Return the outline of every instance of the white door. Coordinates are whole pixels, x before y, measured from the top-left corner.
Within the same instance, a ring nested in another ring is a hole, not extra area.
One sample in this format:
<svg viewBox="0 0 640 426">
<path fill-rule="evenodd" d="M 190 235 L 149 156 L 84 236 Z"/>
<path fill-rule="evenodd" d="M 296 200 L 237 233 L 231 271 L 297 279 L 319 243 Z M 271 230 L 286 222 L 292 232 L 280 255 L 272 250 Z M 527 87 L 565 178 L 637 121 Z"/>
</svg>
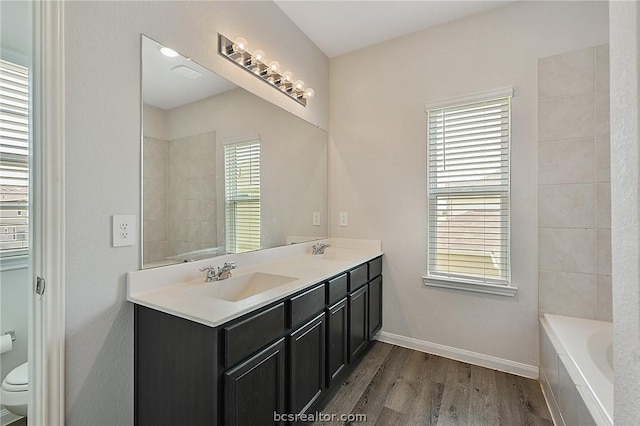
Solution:
<svg viewBox="0 0 640 426">
<path fill-rule="evenodd" d="M 34 36 L 33 53 L 33 113 L 32 230 L 33 236 L 32 261 L 31 324 L 30 377 L 34 383 L 29 412 L 29 424 L 53 426 L 64 424 L 64 255 L 64 49 L 63 2 L 33 2 L 33 31 Z M 39 277 L 47 285 L 36 293 L 36 281 Z"/>
<path fill-rule="evenodd" d="M 0 94 L 0 271 L 2 282 L 2 295 L 7 295 L 0 317 L 5 319 L 0 327 L 11 326 L 16 329 L 15 352 L 3 357 L 3 364 L 21 363 L 29 359 L 29 395 L 27 423 L 31 425 L 64 425 L 64 158 L 64 85 L 63 15 L 63 2 L 0 2 L 1 35 Z"/>
</svg>

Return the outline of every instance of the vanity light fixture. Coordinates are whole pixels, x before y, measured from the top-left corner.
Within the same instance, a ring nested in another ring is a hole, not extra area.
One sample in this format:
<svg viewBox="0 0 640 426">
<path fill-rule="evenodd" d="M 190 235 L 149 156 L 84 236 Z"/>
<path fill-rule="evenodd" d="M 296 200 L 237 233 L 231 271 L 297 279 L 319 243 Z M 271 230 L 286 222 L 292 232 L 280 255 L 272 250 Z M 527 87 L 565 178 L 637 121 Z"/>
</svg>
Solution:
<svg viewBox="0 0 640 426">
<path fill-rule="evenodd" d="M 308 99 L 314 96 L 315 92 L 312 88 L 305 88 L 303 80 L 294 80 L 294 75 L 290 71 L 282 72 L 279 62 L 274 61 L 267 62 L 264 51 L 257 49 L 253 53 L 248 50 L 248 42 L 243 37 L 238 37 L 233 41 L 224 36 L 219 33 L 219 53 L 229 60 L 287 95 L 305 107 Z"/>
</svg>

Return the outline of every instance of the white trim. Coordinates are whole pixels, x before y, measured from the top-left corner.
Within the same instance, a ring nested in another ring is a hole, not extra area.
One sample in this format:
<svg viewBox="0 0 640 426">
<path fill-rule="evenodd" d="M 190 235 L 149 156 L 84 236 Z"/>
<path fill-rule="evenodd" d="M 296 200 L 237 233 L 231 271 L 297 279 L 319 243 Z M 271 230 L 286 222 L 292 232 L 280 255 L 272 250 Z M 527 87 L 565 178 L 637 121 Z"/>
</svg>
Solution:
<svg viewBox="0 0 640 426">
<path fill-rule="evenodd" d="M 514 91 L 513 87 L 506 87 L 497 89 L 479 92 L 469 95 L 451 98 L 425 103 L 425 111 L 428 112 L 431 110 L 446 107 L 453 107 L 459 105 L 476 102 L 477 101 L 482 101 L 506 97 L 514 97 Z"/>
<path fill-rule="evenodd" d="M 27 253 L 23 255 L 15 256 L 9 256 L 0 258 L 0 272 L 8 271 L 10 270 L 25 269 L 29 267 L 29 257 Z"/>
<path fill-rule="evenodd" d="M 518 288 L 513 286 L 500 285 L 494 284 L 447 279 L 440 279 L 427 276 L 422 276 L 424 286 L 436 287 L 452 289 L 489 294 L 512 297 L 516 295 Z"/>
<path fill-rule="evenodd" d="M 436 355 L 463 362 L 520 376 L 534 379 L 538 379 L 539 370 L 537 366 L 529 365 L 488 355 L 417 339 L 381 331 L 375 338 L 380 341 L 411 349 Z"/>
<path fill-rule="evenodd" d="M 36 295 L 34 291 L 29 292 L 30 301 L 29 348 L 29 381 L 33 384 L 29 402 L 28 413 L 29 424 L 55 426 L 64 425 L 65 402 L 64 371 L 65 353 L 65 285 L 64 266 L 65 262 L 64 169 L 64 23 L 64 1 L 33 2 L 34 33 L 33 76 L 33 182 L 32 199 L 39 208 L 33 210 L 32 231 L 33 239 L 32 252 L 32 286 L 36 276 L 45 277 L 47 284 L 44 296 Z"/>
</svg>

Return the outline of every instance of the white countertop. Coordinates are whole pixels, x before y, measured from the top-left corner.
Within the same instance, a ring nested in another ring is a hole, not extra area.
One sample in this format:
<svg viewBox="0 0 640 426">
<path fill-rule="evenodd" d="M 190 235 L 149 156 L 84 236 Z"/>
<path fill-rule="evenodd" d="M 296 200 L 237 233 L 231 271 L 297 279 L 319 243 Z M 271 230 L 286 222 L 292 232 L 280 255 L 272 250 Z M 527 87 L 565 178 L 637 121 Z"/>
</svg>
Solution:
<svg viewBox="0 0 640 426">
<path fill-rule="evenodd" d="M 377 240 L 328 239 L 320 241 L 330 243 L 331 247 L 327 248 L 324 255 L 311 255 L 311 246 L 318 241 L 263 250 L 256 252 L 221 256 L 205 260 L 128 273 L 127 300 L 134 303 L 209 326 L 215 327 L 332 277 L 361 264 L 382 255 L 381 242 Z M 290 282 L 239 301 L 232 302 L 203 295 L 201 291 L 226 281 L 205 282 L 205 273 L 198 270 L 204 266 L 212 265 L 220 266 L 226 262 L 235 262 L 237 267 L 232 274 L 232 279 L 255 273 L 271 274 L 295 278 Z"/>
</svg>

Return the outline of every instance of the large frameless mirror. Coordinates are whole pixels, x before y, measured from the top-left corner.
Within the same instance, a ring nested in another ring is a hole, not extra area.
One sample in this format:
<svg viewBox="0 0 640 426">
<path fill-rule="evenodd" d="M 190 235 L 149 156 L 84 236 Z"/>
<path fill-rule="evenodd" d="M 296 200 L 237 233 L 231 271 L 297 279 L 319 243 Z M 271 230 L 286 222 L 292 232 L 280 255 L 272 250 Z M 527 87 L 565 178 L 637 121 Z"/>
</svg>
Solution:
<svg viewBox="0 0 640 426">
<path fill-rule="evenodd" d="M 172 50 L 143 35 L 142 39 L 143 159 L 143 189 L 142 194 L 143 216 L 143 268 L 159 266 L 221 255 L 269 248 L 327 237 L 327 135 L 325 131 L 258 97 Z"/>
</svg>

